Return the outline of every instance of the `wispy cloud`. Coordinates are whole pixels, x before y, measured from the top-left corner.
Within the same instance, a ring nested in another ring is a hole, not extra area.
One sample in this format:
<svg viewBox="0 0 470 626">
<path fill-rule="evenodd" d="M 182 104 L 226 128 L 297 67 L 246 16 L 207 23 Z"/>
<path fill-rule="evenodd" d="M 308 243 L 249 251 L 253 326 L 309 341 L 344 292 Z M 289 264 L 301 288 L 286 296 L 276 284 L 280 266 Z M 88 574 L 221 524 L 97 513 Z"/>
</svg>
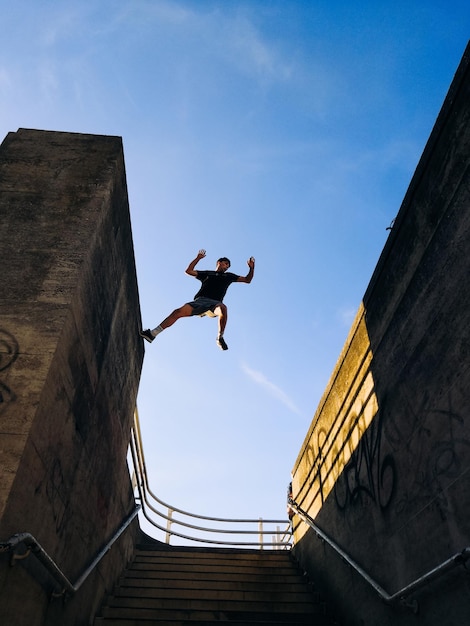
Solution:
<svg viewBox="0 0 470 626">
<path fill-rule="evenodd" d="M 350 308 L 342 308 L 337 311 L 337 317 L 343 326 L 350 327 L 354 320 L 358 309 Z"/>
<path fill-rule="evenodd" d="M 60 88 L 59 70 L 54 62 L 48 60 L 41 62 L 38 68 L 38 76 L 41 93 L 46 100 L 51 101 L 58 92 Z"/>
<path fill-rule="evenodd" d="M 138 25 L 146 29 L 151 29 L 162 36 L 168 36 L 169 32 L 197 45 L 200 59 L 209 52 L 213 59 L 223 59 L 228 67 L 235 67 L 242 74 L 255 76 L 271 82 L 283 82 L 290 79 L 292 72 L 292 60 L 283 53 L 270 37 L 264 36 L 256 26 L 255 19 L 256 14 L 244 9 L 228 11 L 215 7 L 211 10 L 202 10 L 196 5 L 183 6 L 172 1 L 162 0 L 156 3 L 134 1 L 125 5 L 115 23 L 115 27 L 120 28 L 124 22 L 127 30 L 129 24 Z"/>
<path fill-rule="evenodd" d="M 12 83 L 10 75 L 6 68 L 0 67 L 0 88 L 2 91 L 5 89 L 10 87 Z"/>
<path fill-rule="evenodd" d="M 220 51 L 224 50 L 229 53 L 232 61 L 245 73 L 255 73 L 261 78 L 277 81 L 289 80 L 293 70 L 291 62 L 284 58 L 271 42 L 264 38 L 247 16 L 238 15 L 235 20 L 226 20 L 223 26 L 222 35 L 219 39 Z"/>
<path fill-rule="evenodd" d="M 245 374 L 247 374 L 251 380 L 265 389 L 268 393 L 281 402 L 291 411 L 300 415 L 301 413 L 297 406 L 295 404 L 283 390 L 273 383 L 261 372 L 252 369 L 243 362 L 241 366 Z"/>
</svg>

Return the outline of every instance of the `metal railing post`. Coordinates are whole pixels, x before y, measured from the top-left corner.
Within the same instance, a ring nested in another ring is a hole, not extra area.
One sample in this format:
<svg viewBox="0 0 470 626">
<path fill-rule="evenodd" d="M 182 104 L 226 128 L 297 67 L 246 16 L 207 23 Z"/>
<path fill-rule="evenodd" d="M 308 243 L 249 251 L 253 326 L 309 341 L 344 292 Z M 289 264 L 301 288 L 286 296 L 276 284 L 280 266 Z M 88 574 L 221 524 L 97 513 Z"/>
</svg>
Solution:
<svg viewBox="0 0 470 626">
<path fill-rule="evenodd" d="M 168 511 L 167 522 L 166 529 L 167 527 L 166 538 L 166 543 L 170 545 L 171 529 L 172 521 L 172 516 L 174 512 L 173 509 L 169 508 Z"/>
</svg>

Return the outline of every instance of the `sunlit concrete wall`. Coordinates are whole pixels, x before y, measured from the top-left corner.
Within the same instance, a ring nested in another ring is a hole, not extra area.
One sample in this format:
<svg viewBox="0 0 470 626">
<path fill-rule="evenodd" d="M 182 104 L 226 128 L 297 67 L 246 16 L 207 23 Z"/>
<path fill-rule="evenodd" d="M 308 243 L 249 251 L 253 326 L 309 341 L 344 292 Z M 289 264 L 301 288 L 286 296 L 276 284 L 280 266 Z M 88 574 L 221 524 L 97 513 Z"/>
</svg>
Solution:
<svg viewBox="0 0 470 626">
<path fill-rule="evenodd" d="M 337 543 L 389 593 L 393 593 L 470 545 L 470 93 L 469 54 L 468 49 L 459 67 L 336 366 L 293 469 L 293 498 Z M 395 624 L 460 625 L 468 622 L 470 614 L 470 577 L 462 565 L 411 597 L 418 601 L 419 613 L 383 604 L 365 583 L 295 516 L 295 554 L 334 600 L 343 625 L 372 626 Z"/>
<path fill-rule="evenodd" d="M 121 138 L 23 129 L 8 134 L 0 149 L 0 542 L 17 532 L 29 532 L 35 536 L 73 583 L 134 507 L 126 456 L 144 349 L 137 333 L 140 323 L 140 315 L 122 145 Z M 72 600 L 48 602 L 52 583 L 32 556 L 11 569 L 8 555 L 0 555 L 0 624 L 33 626 L 89 624 L 89 617 L 130 556 L 137 522 Z"/>
</svg>

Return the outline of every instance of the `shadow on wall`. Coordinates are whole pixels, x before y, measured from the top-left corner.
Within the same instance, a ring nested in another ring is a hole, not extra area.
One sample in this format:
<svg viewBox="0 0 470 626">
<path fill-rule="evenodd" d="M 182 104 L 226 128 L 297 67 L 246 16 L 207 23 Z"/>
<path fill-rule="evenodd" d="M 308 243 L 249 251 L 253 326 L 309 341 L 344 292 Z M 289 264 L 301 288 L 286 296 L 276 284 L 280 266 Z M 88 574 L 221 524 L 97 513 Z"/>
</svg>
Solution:
<svg viewBox="0 0 470 626">
<path fill-rule="evenodd" d="M 466 366 L 456 372 L 447 361 L 455 357 L 455 350 L 448 349 L 438 368 L 432 360 L 433 342 L 416 339 L 416 346 L 410 341 L 387 346 L 387 336 L 377 343 L 378 360 L 374 356 L 367 329 L 365 309 L 362 305 L 338 367 L 327 391 L 300 456 L 294 475 L 294 500 L 380 587 L 393 594 L 464 549 L 470 542 L 468 475 L 470 466 L 470 428 L 465 412 L 470 403 L 469 385 L 460 386 Z M 344 624 L 416 624 L 417 616 L 398 604 L 386 606 L 366 583 L 298 517 L 294 515 L 295 555 L 337 607 Z M 470 610 L 470 591 L 468 575 L 461 567 L 428 584 L 424 590 L 410 599 L 409 606 L 416 606 L 416 596 L 424 624 L 463 624 Z M 460 354 L 464 344 L 470 345 L 470 335 L 460 335 L 454 342 Z M 433 340 L 439 343 L 438 329 L 434 328 Z M 397 358 L 399 352 L 409 358 Z M 448 326 L 441 324 L 443 334 Z"/>
</svg>

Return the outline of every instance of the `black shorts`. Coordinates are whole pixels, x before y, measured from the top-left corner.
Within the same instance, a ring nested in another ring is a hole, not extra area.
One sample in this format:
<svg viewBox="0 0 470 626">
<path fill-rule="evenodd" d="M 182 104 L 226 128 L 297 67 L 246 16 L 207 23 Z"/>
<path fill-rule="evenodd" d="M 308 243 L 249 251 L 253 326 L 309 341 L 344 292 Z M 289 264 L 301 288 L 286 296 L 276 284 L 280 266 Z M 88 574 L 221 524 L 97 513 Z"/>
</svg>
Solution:
<svg viewBox="0 0 470 626">
<path fill-rule="evenodd" d="M 209 298 L 201 297 L 195 300 L 188 303 L 193 309 L 192 315 L 203 315 L 209 311 L 213 312 L 216 307 L 222 302 L 215 300 Z"/>
</svg>

